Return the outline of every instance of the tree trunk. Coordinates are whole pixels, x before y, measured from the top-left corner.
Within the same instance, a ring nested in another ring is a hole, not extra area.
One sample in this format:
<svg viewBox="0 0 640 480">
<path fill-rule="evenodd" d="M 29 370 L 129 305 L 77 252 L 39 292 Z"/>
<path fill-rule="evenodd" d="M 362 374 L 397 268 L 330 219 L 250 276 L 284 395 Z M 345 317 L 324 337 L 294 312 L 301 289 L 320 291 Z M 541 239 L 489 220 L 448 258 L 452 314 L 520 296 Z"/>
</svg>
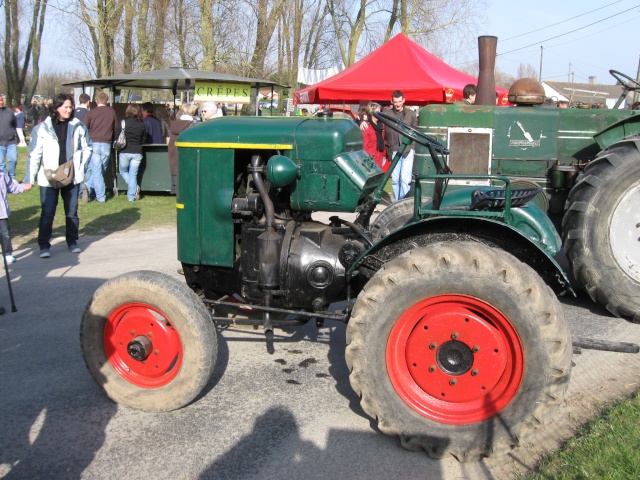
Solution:
<svg viewBox="0 0 640 480">
<path fill-rule="evenodd" d="M 167 11 L 168 12 L 169 0 L 156 0 L 155 9 L 155 29 L 151 53 L 152 63 L 153 67 L 157 69 L 164 67 L 164 60 L 163 62 Z"/>
<path fill-rule="evenodd" d="M 139 0 L 138 5 L 137 37 L 138 47 L 138 62 L 139 68 L 142 72 L 151 70 L 151 61 L 149 47 L 148 22 L 149 0 Z"/>
<path fill-rule="evenodd" d="M 216 58 L 216 49 L 214 31 L 213 6 L 213 0 L 199 0 L 200 7 L 201 39 L 203 51 L 202 69 L 206 71 L 213 71 L 215 66 Z"/>
<path fill-rule="evenodd" d="M 251 60 L 250 65 L 252 75 L 261 79 L 264 75 L 264 66 L 269 44 L 275 29 L 278 18 L 282 13 L 282 7 L 285 0 L 274 0 L 271 11 L 269 11 L 269 0 L 257 0 L 257 15 L 256 38 L 254 49 Z"/>
<path fill-rule="evenodd" d="M 133 24 L 135 16 L 135 7 L 134 0 L 125 0 L 124 14 L 123 55 L 123 73 L 131 73 L 135 57 L 133 50 Z"/>
<path fill-rule="evenodd" d="M 32 21 L 24 52 L 22 66 L 20 66 L 20 59 L 22 48 L 20 44 L 19 11 L 25 6 L 20 4 L 19 0 L 4 0 L 5 20 L 4 66 L 7 88 L 7 106 L 18 105 L 22 101 L 21 94 L 25 87 L 27 73 L 30 63 L 34 61 L 34 70 L 27 93 L 29 100 L 35 90 L 39 76 L 38 64 L 40 52 L 40 43 L 44 26 L 47 0 L 36 0 L 33 8 Z"/>
</svg>

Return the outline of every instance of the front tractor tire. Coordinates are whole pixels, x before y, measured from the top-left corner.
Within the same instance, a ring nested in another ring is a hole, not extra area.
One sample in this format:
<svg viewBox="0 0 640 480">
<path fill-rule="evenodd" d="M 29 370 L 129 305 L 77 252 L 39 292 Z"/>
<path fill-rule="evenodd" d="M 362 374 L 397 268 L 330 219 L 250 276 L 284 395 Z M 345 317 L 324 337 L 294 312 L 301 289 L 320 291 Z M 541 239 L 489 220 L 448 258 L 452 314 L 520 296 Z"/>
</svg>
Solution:
<svg viewBox="0 0 640 480">
<path fill-rule="evenodd" d="M 112 400 L 138 410 L 154 412 L 170 411 L 187 405 L 201 392 L 211 378 L 217 355 L 217 338 L 214 324 L 208 311 L 195 293 L 181 282 L 165 274 L 149 271 L 138 271 L 119 276 L 105 283 L 95 292 L 82 317 L 81 330 L 81 346 L 85 362 L 92 376 Z"/>
<path fill-rule="evenodd" d="M 604 306 L 614 315 L 629 318 L 636 323 L 640 323 L 640 140 L 629 140 L 616 145 L 600 153 L 596 159 L 587 166 L 570 193 L 563 221 L 564 248 L 576 279 L 594 301 Z"/>
<path fill-rule="evenodd" d="M 560 304 L 551 290 L 533 270 L 506 252 L 473 242 L 443 242 L 412 250 L 389 262 L 368 282 L 358 298 L 348 325 L 346 359 L 351 372 L 350 381 L 366 413 L 377 420 L 379 429 L 386 434 L 399 437 L 403 446 L 411 450 L 423 450 L 434 459 L 452 455 L 462 462 L 504 453 L 515 446 L 523 435 L 530 434 L 546 419 L 562 399 L 569 382 L 572 347 L 569 333 Z"/>
</svg>

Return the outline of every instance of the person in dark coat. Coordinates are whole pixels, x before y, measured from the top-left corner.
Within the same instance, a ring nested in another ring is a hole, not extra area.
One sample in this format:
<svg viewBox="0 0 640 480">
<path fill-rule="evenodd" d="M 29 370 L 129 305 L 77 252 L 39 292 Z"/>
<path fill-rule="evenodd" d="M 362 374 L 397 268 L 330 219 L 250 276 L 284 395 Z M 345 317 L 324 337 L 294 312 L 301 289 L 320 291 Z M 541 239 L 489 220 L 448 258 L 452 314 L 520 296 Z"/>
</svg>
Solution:
<svg viewBox="0 0 640 480">
<path fill-rule="evenodd" d="M 141 107 L 136 104 L 129 104 L 125 112 L 125 125 L 126 147 L 119 152 L 119 172 L 127 184 L 127 197 L 131 203 L 140 199 L 140 189 L 137 178 L 139 169 L 143 156 L 143 144 L 145 143 L 146 131 Z M 119 127 L 115 133 L 115 139 L 119 136 L 121 128 Z"/>
<path fill-rule="evenodd" d="M 405 149 L 401 159 L 396 166 L 392 174 L 392 187 L 394 195 L 394 201 L 398 201 L 405 198 L 410 189 L 412 178 L 412 172 L 415 148 L 415 141 L 412 141 Z M 405 99 L 403 91 L 397 90 L 391 94 L 391 106 L 385 109 L 383 113 L 396 118 L 406 124 L 417 129 L 418 125 L 416 113 L 405 105 Z M 394 158 L 402 143 L 401 140 L 402 135 L 389 129 L 387 131 L 386 140 L 391 154 L 391 158 Z"/>
<path fill-rule="evenodd" d="M 197 107 L 192 104 L 182 104 L 180 108 L 181 114 L 179 119 L 170 121 L 170 134 L 168 148 L 169 160 L 172 180 L 171 185 L 171 193 L 175 195 L 177 191 L 178 173 L 178 155 L 177 148 L 175 144 L 178 136 L 181 132 L 193 125 L 195 121 L 193 116 Z"/>
<path fill-rule="evenodd" d="M 164 144 L 162 130 L 162 126 L 159 120 L 153 115 L 154 109 L 152 102 L 146 102 L 142 104 L 143 120 L 147 134 L 145 143 L 154 144 Z"/>
</svg>

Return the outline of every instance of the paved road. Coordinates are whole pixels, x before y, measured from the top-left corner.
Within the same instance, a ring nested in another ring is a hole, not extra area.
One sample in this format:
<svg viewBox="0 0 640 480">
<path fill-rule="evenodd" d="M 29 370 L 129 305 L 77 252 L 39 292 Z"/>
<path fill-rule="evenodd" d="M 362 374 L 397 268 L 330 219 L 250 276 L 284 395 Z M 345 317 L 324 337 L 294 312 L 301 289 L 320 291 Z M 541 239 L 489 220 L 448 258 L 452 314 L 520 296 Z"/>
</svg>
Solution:
<svg viewBox="0 0 640 480">
<path fill-rule="evenodd" d="M 359 406 L 357 397 L 350 388 L 344 356 L 345 326 L 328 322 L 328 328 L 317 330 L 313 324 L 290 332 L 277 331 L 276 353 L 269 356 L 260 332 L 229 329 L 219 334 L 219 357 L 214 376 L 202 398 L 186 408 L 166 414 L 141 413 L 114 404 L 105 397 L 84 366 L 79 345 L 79 325 L 82 312 L 93 291 L 107 279 L 124 272 L 148 268 L 177 276 L 175 231 L 168 229 L 147 232 L 120 233 L 101 238 L 81 238 L 84 251 L 79 255 L 70 254 L 63 243 L 54 244 L 51 260 L 39 260 L 34 244 L 16 250 L 17 263 L 10 267 L 18 312 L 0 316 L 0 478 L 15 479 L 55 478 L 256 479 L 398 478 L 417 479 L 509 478 L 531 466 L 537 454 L 558 444 L 603 401 L 636 391 L 640 356 L 588 351 L 574 358 L 575 364 L 568 399 L 536 445 L 526 444 L 506 457 L 473 464 L 459 464 L 455 460 L 433 461 L 422 454 L 404 451 L 396 440 L 377 433 Z M 615 318 L 583 298 L 563 302 L 574 333 L 622 341 L 640 342 L 640 327 Z M 9 307 L 5 279 L 0 277 L 0 304 Z"/>
</svg>

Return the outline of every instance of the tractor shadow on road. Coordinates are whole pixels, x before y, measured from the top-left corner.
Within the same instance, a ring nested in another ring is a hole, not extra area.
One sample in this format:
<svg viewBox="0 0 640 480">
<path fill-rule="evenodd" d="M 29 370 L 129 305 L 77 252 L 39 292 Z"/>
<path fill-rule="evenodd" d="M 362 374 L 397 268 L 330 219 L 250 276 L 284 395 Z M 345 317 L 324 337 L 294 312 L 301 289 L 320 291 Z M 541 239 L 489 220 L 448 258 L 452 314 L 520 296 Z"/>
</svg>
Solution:
<svg viewBox="0 0 640 480">
<path fill-rule="evenodd" d="M 335 428 L 330 430 L 324 448 L 318 447 L 317 443 L 304 438 L 293 413 L 284 407 L 272 407 L 256 419 L 252 430 L 198 475 L 201 480 L 217 479 L 274 478 L 368 478 L 373 479 L 392 478 L 398 475 L 398 465 L 403 465 L 400 477 L 405 478 L 442 478 L 443 463 L 429 459 L 426 455 L 402 449 L 397 440 L 372 432 L 366 433 Z"/>
</svg>

